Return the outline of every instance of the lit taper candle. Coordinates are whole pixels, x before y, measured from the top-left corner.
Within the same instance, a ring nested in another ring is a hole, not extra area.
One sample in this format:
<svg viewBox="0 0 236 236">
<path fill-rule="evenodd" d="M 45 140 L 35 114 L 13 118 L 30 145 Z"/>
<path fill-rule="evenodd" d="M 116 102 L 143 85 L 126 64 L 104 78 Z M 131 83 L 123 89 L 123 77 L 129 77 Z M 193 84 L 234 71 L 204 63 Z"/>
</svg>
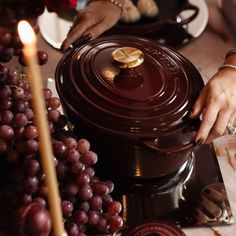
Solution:
<svg viewBox="0 0 236 236">
<path fill-rule="evenodd" d="M 24 57 L 28 66 L 28 72 L 29 82 L 31 86 L 32 98 L 32 103 L 35 114 L 36 121 L 36 125 L 38 129 L 39 137 L 39 142 L 40 154 L 42 165 L 44 170 L 46 183 L 48 188 L 48 200 L 53 227 L 53 231 L 55 236 L 62 236 L 66 235 L 64 229 L 62 213 L 61 205 L 61 201 L 58 188 L 58 184 L 56 174 L 53 158 L 53 154 L 51 142 L 51 138 L 49 128 L 46 112 L 46 107 L 43 93 L 42 78 L 37 59 L 37 42 L 35 34 L 30 24 L 26 21 L 20 21 L 18 25 L 18 32 L 21 40 L 23 44 L 23 51 Z"/>
</svg>

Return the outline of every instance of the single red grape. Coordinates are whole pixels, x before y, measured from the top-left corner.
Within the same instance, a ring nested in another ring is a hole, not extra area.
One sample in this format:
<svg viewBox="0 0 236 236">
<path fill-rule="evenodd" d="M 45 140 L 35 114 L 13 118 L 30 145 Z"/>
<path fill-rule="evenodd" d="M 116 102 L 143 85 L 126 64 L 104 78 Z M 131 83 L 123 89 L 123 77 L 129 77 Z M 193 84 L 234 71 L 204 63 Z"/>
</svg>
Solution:
<svg viewBox="0 0 236 236">
<path fill-rule="evenodd" d="M 37 52 L 38 60 L 39 65 L 43 65 L 47 63 L 48 59 L 48 54 L 46 52 L 42 51 L 39 51 Z"/>
</svg>

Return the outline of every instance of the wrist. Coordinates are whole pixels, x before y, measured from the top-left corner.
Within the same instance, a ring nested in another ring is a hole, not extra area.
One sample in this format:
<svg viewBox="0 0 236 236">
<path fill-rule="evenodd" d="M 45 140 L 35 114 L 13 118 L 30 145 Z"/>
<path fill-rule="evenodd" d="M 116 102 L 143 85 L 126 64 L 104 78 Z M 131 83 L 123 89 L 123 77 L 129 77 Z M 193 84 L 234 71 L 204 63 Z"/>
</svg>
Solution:
<svg viewBox="0 0 236 236">
<path fill-rule="evenodd" d="M 236 73 L 236 48 L 234 48 L 230 50 L 226 53 L 224 62 L 219 68 L 219 70 L 225 69 L 230 70 L 232 71 L 233 69 Z"/>
<path fill-rule="evenodd" d="M 114 5 L 115 6 L 121 10 L 121 14 L 123 11 L 123 6 L 126 0 L 91 0 L 91 2 L 97 2 L 98 1 L 107 2 Z"/>
<path fill-rule="evenodd" d="M 226 53 L 225 58 L 226 59 L 231 56 L 236 54 L 236 48 L 234 48 L 230 50 Z"/>
<path fill-rule="evenodd" d="M 234 48 L 230 50 L 226 53 L 225 58 L 224 64 L 232 64 L 236 65 L 236 48 Z"/>
<path fill-rule="evenodd" d="M 222 64 L 219 68 L 219 70 L 228 69 L 234 70 L 236 73 L 236 65 L 232 64 L 229 64 L 226 63 Z"/>
<path fill-rule="evenodd" d="M 232 64 L 236 65 L 236 54 L 232 55 L 231 55 L 226 58 L 224 62 L 224 64 Z"/>
<path fill-rule="evenodd" d="M 230 77 L 235 77 L 236 73 L 236 48 L 234 48 L 230 50 L 226 53 L 224 62 L 220 67 L 219 65 L 218 73 L 220 74 L 224 74 L 224 75 L 226 74 L 232 76 Z"/>
</svg>

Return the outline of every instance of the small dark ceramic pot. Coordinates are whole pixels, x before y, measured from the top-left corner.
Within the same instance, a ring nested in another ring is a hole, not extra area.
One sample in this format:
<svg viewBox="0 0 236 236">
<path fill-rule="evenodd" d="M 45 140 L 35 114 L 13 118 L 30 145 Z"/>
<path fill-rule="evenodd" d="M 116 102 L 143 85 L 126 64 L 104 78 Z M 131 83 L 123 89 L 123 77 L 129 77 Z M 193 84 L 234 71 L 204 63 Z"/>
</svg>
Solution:
<svg viewBox="0 0 236 236">
<path fill-rule="evenodd" d="M 144 223 L 133 226 L 129 228 L 121 230 L 122 234 L 120 235 L 124 236 L 156 236 L 160 235 L 171 236 L 185 236 L 184 232 L 181 229 L 181 228 L 169 222 L 163 221 L 149 221 Z M 113 234 L 113 236 L 117 236 L 121 234 L 119 232 Z"/>
<path fill-rule="evenodd" d="M 188 60 L 172 49 L 149 39 L 132 36 L 112 36 L 96 39 L 79 48 L 75 49 L 63 57 L 57 66 L 56 75 L 56 87 L 63 106 L 64 111 L 78 136 L 88 138 L 92 145 L 93 150 L 97 152 L 99 156 L 98 170 L 107 176 L 146 178 L 154 178 L 170 174 L 179 169 L 189 157 L 194 148 L 194 137 L 199 124 L 199 120 L 190 120 L 188 116 L 193 104 L 204 84 L 199 72 Z"/>
<path fill-rule="evenodd" d="M 159 14 L 155 17 L 149 18 L 143 17 L 138 21 L 134 23 L 125 23 L 119 22 L 112 28 L 107 32 L 114 34 L 126 34 L 128 33 L 134 35 L 157 39 L 159 34 L 163 34 L 166 28 L 171 29 L 175 29 L 183 27 L 187 25 L 197 17 L 199 12 L 199 8 L 191 3 L 187 0 L 154 0 L 159 8 Z M 188 17 L 184 19 L 179 15 L 185 11 L 191 11 Z M 177 37 L 174 34 L 173 37 Z M 134 3 L 138 1 L 135 0 Z"/>
</svg>

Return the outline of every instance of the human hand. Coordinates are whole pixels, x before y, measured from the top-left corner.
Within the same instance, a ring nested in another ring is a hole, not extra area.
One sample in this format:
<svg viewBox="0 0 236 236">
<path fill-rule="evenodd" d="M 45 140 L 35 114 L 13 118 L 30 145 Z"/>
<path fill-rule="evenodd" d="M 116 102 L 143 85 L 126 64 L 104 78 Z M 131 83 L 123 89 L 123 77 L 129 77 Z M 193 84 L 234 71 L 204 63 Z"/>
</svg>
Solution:
<svg viewBox="0 0 236 236">
<path fill-rule="evenodd" d="M 71 28 L 66 38 L 62 44 L 61 50 L 66 51 L 77 39 L 81 38 L 81 40 L 88 40 L 96 38 L 104 32 L 109 29 L 117 23 L 121 16 L 121 8 L 112 3 L 108 1 L 94 1 L 87 6 L 83 9 L 79 11 Z M 123 3 L 123 0 L 118 1 Z"/>
<path fill-rule="evenodd" d="M 208 82 L 201 92 L 200 95 L 194 105 L 191 113 L 189 118 L 194 118 L 198 117 L 202 114 L 202 119 L 200 127 L 195 137 L 195 142 L 199 144 L 212 142 L 216 138 L 224 134 L 226 130 L 227 124 L 229 121 L 233 125 L 236 117 L 236 70 L 228 68 L 225 68 L 218 71 Z"/>
</svg>

